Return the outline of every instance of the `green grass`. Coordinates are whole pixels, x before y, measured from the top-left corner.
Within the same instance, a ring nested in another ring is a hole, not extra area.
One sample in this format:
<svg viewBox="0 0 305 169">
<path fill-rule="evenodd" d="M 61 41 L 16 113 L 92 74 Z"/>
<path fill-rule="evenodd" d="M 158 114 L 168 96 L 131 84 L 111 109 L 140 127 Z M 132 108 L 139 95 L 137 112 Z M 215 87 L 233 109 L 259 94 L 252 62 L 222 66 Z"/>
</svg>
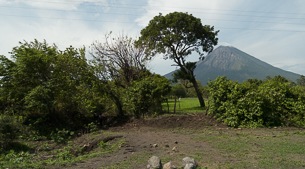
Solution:
<svg viewBox="0 0 305 169">
<path fill-rule="evenodd" d="M 214 153 L 197 152 L 197 156 L 202 157 L 202 163 L 209 168 L 213 168 L 217 165 L 217 168 L 304 168 L 305 166 L 305 143 L 305 131 L 297 129 L 285 129 L 281 130 L 277 129 L 268 129 L 247 129 L 239 130 L 233 129 L 223 130 L 205 130 L 197 134 L 195 139 L 199 141 L 207 143 L 212 149 Z"/>
<path fill-rule="evenodd" d="M 283 128 L 271 129 L 267 128 L 251 129 L 242 129 L 222 128 L 211 127 L 200 130 L 184 129 L 174 129 L 173 132 L 190 137 L 196 142 L 201 142 L 203 147 L 198 149 L 193 147 L 190 147 L 192 153 L 188 154 L 181 153 L 181 154 L 161 156 L 162 161 L 165 162 L 172 160 L 181 159 L 187 155 L 195 158 L 201 169 L 205 168 L 209 169 L 220 168 L 232 168 L 236 169 L 253 168 L 267 169 L 272 168 L 280 168 L 284 169 L 289 168 L 305 168 L 305 132 L 303 129 L 289 128 Z M 149 152 L 139 151 L 127 159 L 107 167 L 104 169 L 127 168 L 125 169 L 140 168 L 144 166 L 151 155 L 156 155 Z"/>
<path fill-rule="evenodd" d="M 197 98 L 181 98 L 180 101 L 177 98 L 176 105 L 176 113 L 195 113 L 204 112 L 205 110 L 205 109 L 200 107 L 200 104 Z M 173 99 L 169 99 L 168 103 L 169 105 L 169 109 L 170 113 L 173 113 L 174 111 L 175 100 Z M 167 112 L 168 110 L 167 104 L 165 101 L 162 106 L 163 106 L 163 110 Z"/>
</svg>

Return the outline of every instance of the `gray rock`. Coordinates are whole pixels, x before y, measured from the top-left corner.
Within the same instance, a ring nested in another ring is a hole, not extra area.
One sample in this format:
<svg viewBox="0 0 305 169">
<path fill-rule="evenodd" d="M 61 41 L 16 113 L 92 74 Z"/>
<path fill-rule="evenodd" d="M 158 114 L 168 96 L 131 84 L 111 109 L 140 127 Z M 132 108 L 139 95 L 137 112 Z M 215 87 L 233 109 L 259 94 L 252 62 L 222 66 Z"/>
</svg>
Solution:
<svg viewBox="0 0 305 169">
<path fill-rule="evenodd" d="M 161 169 L 162 167 L 161 161 L 159 157 L 155 156 L 152 156 L 148 161 L 147 169 Z"/>
<path fill-rule="evenodd" d="M 173 165 L 171 161 L 169 162 L 165 164 L 164 163 L 163 169 L 177 169 L 177 167 Z"/>
<path fill-rule="evenodd" d="M 190 163 L 189 163 L 185 165 L 184 169 L 196 169 L 196 166 L 194 164 Z"/>
<path fill-rule="evenodd" d="M 197 167 L 197 161 L 196 163 L 195 159 L 189 157 L 185 157 L 184 159 L 183 157 L 183 163 L 185 167 L 183 168 L 186 169 L 196 169 Z"/>
</svg>

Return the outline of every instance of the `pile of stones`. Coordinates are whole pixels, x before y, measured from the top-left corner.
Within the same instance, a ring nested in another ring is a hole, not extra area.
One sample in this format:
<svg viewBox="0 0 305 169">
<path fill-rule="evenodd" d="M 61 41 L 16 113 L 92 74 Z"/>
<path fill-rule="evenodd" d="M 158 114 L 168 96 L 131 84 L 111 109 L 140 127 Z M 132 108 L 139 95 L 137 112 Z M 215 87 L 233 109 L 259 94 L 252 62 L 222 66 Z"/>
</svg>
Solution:
<svg viewBox="0 0 305 169">
<path fill-rule="evenodd" d="M 160 158 L 156 156 L 152 156 L 148 161 L 147 169 L 178 169 L 178 167 L 174 166 L 171 161 L 162 165 L 161 159 Z M 183 168 L 186 169 L 196 169 L 197 167 L 197 163 L 194 159 L 189 157 L 186 157 L 182 159 L 183 163 Z"/>
</svg>

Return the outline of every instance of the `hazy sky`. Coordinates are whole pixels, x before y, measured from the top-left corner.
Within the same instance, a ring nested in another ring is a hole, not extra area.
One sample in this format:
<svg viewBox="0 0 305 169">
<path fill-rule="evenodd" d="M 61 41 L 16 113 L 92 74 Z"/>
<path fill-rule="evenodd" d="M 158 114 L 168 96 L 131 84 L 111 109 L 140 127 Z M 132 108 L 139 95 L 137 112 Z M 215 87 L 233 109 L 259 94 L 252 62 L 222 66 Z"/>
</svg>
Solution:
<svg viewBox="0 0 305 169">
<path fill-rule="evenodd" d="M 23 40 L 32 41 L 36 38 L 40 41 L 44 39 L 50 44 L 54 43 L 61 49 L 71 46 L 78 47 L 85 46 L 87 49 L 95 40 L 104 41 L 104 35 L 111 31 L 115 34 L 126 34 L 133 37 L 139 36 L 141 29 L 145 27 L 152 18 L 160 13 L 165 14 L 176 11 L 187 12 L 201 19 L 204 25 L 210 25 L 214 26 L 216 30 L 220 30 L 218 37 L 219 39 L 219 44 L 227 44 L 236 47 L 253 56 L 272 65 L 286 70 L 305 75 L 305 0 L 123 0 L 8 0 L 0 0 L 0 55 L 8 56 L 13 47 L 18 46 L 18 42 Z M 172 61 L 165 61 L 160 57 L 156 57 L 150 66 L 151 70 L 162 75 L 174 69 L 171 65 Z M 198 58 L 195 54 L 191 60 L 195 60 Z"/>
</svg>

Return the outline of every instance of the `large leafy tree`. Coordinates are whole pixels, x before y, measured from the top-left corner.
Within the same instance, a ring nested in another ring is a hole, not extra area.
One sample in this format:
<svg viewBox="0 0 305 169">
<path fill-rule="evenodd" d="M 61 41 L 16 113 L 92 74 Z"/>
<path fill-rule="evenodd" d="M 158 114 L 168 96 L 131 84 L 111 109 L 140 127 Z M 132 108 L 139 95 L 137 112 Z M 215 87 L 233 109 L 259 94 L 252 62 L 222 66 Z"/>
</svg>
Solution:
<svg viewBox="0 0 305 169">
<path fill-rule="evenodd" d="M 204 54 L 213 50 L 213 46 L 217 44 L 218 39 L 216 38 L 218 31 L 214 31 L 214 27 L 207 25 L 202 25 L 201 20 L 187 13 L 178 12 L 174 12 L 168 14 L 164 16 L 160 14 L 154 17 L 144 29 L 142 29 L 140 38 L 136 41 L 138 46 L 144 46 L 146 50 L 146 54 L 149 54 L 153 56 L 157 54 L 164 54 L 164 59 L 170 59 L 174 61 L 176 65 L 180 67 L 180 78 L 189 80 L 193 85 L 196 91 L 201 107 L 205 107 L 204 101 L 194 74 L 194 70 L 197 64 L 191 62 L 187 62 L 186 58 L 192 54 L 193 52 L 197 52 L 202 59 Z"/>
<path fill-rule="evenodd" d="M 6 111 L 7 107 L 9 107 L 12 103 L 9 101 L 7 96 L 11 93 L 8 91 L 10 91 L 12 87 L 12 85 L 10 82 L 12 79 L 12 73 L 14 66 L 15 68 L 15 63 L 4 56 L 2 55 L 0 55 L 0 110 L 3 110 L 1 111 L 2 112 Z"/>
<path fill-rule="evenodd" d="M 78 49 L 71 47 L 67 48 L 63 51 L 59 50 L 56 45 L 49 45 L 46 41 L 42 42 L 35 40 L 32 42 L 20 42 L 20 45 L 14 48 L 11 53 L 12 60 L 2 57 L 0 58 L 1 86 L 1 101 L 3 106 L 2 113 L 5 112 L 17 114 L 24 116 L 28 123 L 42 125 L 40 124 L 53 125 L 63 124 L 69 127 L 80 127 L 79 125 L 86 123 L 93 115 L 95 111 L 102 111 L 102 102 L 98 101 L 102 97 L 102 93 L 95 93 L 97 80 L 94 75 L 93 70 L 85 58 L 85 49 Z"/>
</svg>

